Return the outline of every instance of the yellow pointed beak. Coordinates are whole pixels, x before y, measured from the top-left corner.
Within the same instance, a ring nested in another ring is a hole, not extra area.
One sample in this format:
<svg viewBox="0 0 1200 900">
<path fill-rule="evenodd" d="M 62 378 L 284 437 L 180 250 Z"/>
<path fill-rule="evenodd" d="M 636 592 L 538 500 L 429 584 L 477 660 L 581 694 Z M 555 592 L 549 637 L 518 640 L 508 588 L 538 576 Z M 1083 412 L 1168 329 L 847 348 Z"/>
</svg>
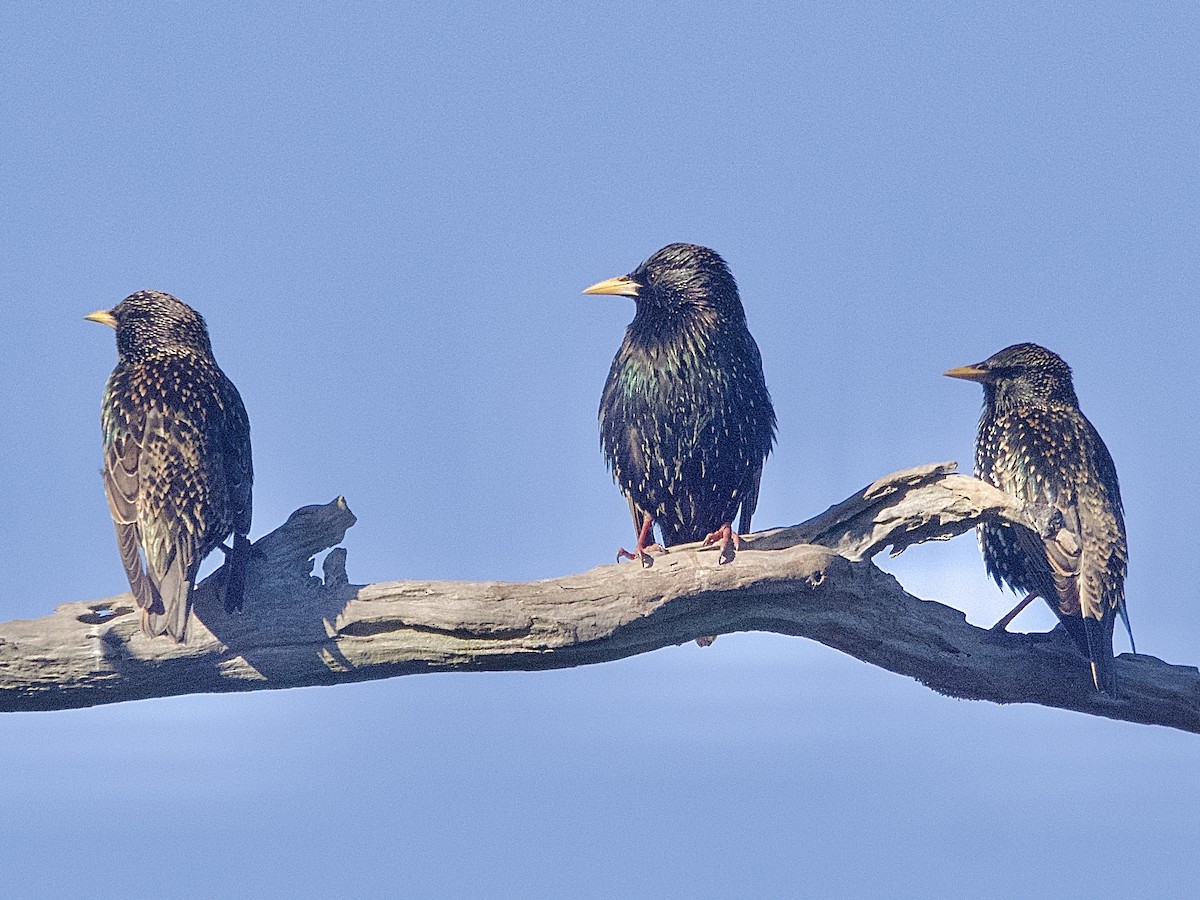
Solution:
<svg viewBox="0 0 1200 900">
<path fill-rule="evenodd" d="M 971 381 L 982 382 L 987 380 L 988 371 L 979 365 L 970 365 L 953 368 L 944 372 L 944 376 Z"/>
<path fill-rule="evenodd" d="M 584 290 L 582 294 L 616 295 L 636 297 L 642 286 L 627 275 L 607 279 L 592 285 Z"/>
<path fill-rule="evenodd" d="M 117 321 L 110 311 L 106 310 L 98 310 L 86 315 L 83 319 L 106 325 L 115 329 L 117 326 Z"/>
</svg>

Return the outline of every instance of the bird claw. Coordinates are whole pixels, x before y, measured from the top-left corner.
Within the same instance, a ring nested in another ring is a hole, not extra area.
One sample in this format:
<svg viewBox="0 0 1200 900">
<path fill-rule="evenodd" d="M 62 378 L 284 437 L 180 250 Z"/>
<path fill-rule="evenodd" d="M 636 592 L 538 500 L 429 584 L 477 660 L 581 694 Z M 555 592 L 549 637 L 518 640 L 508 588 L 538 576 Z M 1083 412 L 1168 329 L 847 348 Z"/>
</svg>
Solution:
<svg viewBox="0 0 1200 900">
<path fill-rule="evenodd" d="M 720 551 L 718 565 L 733 561 L 737 551 L 741 550 L 741 539 L 730 523 L 725 523 L 717 530 L 708 534 L 704 539 L 703 546 L 709 546 L 715 543 Z"/>
<path fill-rule="evenodd" d="M 644 547 L 635 547 L 635 552 L 631 553 L 623 548 L 618 548 L 616 559 L 617 564 L 624 559 L 634 560 L 636 559 L 640 560 L 643 568 L 650 568 L 654 562 L 651 552 L 660 552 L 665 554 L 669 552 L 666 548 L 659 544 L 655 543 Z"/>
<path fill-rule="evenodd" d="M 620 563 L 621 559 L 640 559 L 643 568 L 648 568 L 652 566 L 654 561 L 650 554 L 651 550 L 664 553 L 668 552 L 664 546 L 654 542 L 652 533 L 653 519 L 647 514 L 643 519 L 641 526 L 638 530 L 638 537 L 634 553 L 627 552 L 623 547 L 618 549 L 616 562 Z"/>
</svg>

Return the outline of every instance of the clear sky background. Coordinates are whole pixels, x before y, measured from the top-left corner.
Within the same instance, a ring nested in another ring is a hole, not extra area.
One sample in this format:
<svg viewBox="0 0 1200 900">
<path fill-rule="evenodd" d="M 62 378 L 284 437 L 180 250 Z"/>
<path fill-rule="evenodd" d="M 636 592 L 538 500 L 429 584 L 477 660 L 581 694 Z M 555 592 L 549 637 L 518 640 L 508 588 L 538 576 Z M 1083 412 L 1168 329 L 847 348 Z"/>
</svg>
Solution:
<svg viewBox="0 0 1200 900">
<path fill-rule="evenodd" d="M 778 449 L 767 463 L 756 527 L 795 524 L 898 467 L 955 458 L 968 470 L 981 390 L 939 374 L 1024 339 L 1046 344 L 1071 362 L 1083 407 L 1111 448 L 1122 481 L 1131 549 L 1128 602 L 1140 650 L 1177 663 L 1200 663 L 1195 530 L 1200 253 L 1200 16 L 1194 4 L 959 4 L 905 6 L 690 4 L 97 5 L 27 3 L 0 9 L 0 287 L 7 316 L 0 332 L 3 578 L 0 618 L 39 617 L 63 601 L 105 597 L 126 590 L 100 482 L 99 398 L 116 356 L 112 333 L 81 318 L 143 287 L 173 292 L 207 316 L 218 361 L 239 387 L 252 419 L 256 474 L 254 538 L 276 528 L 294 508 L 344 494 L 360 521 L 347 535 L 351 580 L 547 578 L 607 563 L 633 530 L 599 453 L 595 408 L 633 304 L 579 293 L 675 240 L 717 248 L 737 276 L 780 421 Z M 353 686 L 149 701 L 75 712 L 0 716 L 0 867 L 7 896 L 879 896 L 1195 896 L 1200 828 L 1200 738 L 1052 710 L 955 701 L 801 639 L 741 634 L 602 666 L 558 672 L 410 677 Z M 884 562 L 914 594 L 951 603 L 988 625 L 1013 602 L 986 579 L 973 539 L 965 537 Z M 1017 624 L 1047 630 L 1055 620 L 1041 603 Z"/>
</svg>

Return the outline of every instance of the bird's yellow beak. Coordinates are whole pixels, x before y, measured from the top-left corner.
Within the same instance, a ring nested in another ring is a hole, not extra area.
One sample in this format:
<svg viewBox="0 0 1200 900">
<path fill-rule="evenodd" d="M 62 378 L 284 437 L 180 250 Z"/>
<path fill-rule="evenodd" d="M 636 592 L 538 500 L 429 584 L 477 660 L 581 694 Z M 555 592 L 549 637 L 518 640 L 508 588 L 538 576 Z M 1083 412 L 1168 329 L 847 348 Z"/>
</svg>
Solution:
<svg viewBox="0 0 1200 900">
<path fill-rule="evenodd" d="M 84 318 L 87 320 L 103 324 L 116 329 L 117 325 L 117 321 L 110 311 L 106 310 L 98 310 L 88 314 Z"/>
<path fill-rule="evenodd" d="M 637 297 L 642 285 L 627 275 L 603 280 L 583 290 L 582 294 L 616 295 Z"/>
<path fill-rule="evenodd" d="M 987 381 L 988 371 L 980 365 L 976 364 L 953 368 L 944 372 L 944 376 L 966 380 L 980 382 Z"/>
</svg>

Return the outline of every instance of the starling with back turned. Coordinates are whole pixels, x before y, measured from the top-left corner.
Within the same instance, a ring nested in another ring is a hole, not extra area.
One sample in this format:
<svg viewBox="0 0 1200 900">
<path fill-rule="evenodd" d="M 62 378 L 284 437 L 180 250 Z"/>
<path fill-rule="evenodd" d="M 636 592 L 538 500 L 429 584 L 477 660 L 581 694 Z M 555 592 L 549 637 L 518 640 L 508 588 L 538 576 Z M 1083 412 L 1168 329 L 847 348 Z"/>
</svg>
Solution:
<svg viewBox="0 0 1200 900">
<path fill-rule="evenodd" d="M 762 467 L 774 441 L 775 416 L 764 378 L 760 353 L 748 328 L 735 281 L 723 259 L 711 249 L 678 242 L 658 250 L 629 275 L 612 278 L 589 287 L 584 293 L 628 296 L 635 301 L 635 314 L 611 367 L 601 398 L 599 417 L 602 450 L 615 480 L 629 503 L 638 539 L 633 553 L 620 549 L 618 558 L 638 558 L 647 566 L 654 545 L 652 527 L 657 522 L 664 546 L 702 540 L 720 543 L 720 561 L 728 560 L 739 542 L 731 523 L 740 510 L 739 532 L 747 533 L 757 503 Z"/>
<path fill-rule="evenodd" d="M 175 297 L 158 291 L 139 291 L 112 308 L 91 313 L 86 318 L 115 328 L 119 361 L 108 380 L 103 401 L 104 483 L 122 562 L 142 616 L 142 629 L 150 636 L 169 634 L 178 641 L 184 641 L 197 571 L 204 558 L 218 546 L 225 551 L 224 603 L 228 612 L 240 608 L 250 550 L 252 467 L 248 417 L 238 391 L 216 364 L 203 317 Z M 221 544 L 232 533 L 232 547 Z"/>
<path fill-rule="evenodd" d="M 1091 663 L 1092 682 L 1098 690 L 1113 696 L 1117 692 L 1112 645 L 1116 615 L 1125 616 L 1124 583 L 1127 565 L 1127 545 L 1120 492 L 1114 464 L 1100 435 L 1080 410 L 1069 366 L 1056 354 L 1036 344 L 1026 343 L 1008 347 L 981 363 L 948 370 L 947 376 L 981 382 L 986 405 L 977 428 L 975 475 L 1017 499 L 1040 535 L 1040 541 L 1030 531 L 996 523 L 981 524 L 978 537 L 988 572 L 996 581 L 1028 596 L 1016 612 L 1035 596 L 1044 598 Z"/>
</svg>

